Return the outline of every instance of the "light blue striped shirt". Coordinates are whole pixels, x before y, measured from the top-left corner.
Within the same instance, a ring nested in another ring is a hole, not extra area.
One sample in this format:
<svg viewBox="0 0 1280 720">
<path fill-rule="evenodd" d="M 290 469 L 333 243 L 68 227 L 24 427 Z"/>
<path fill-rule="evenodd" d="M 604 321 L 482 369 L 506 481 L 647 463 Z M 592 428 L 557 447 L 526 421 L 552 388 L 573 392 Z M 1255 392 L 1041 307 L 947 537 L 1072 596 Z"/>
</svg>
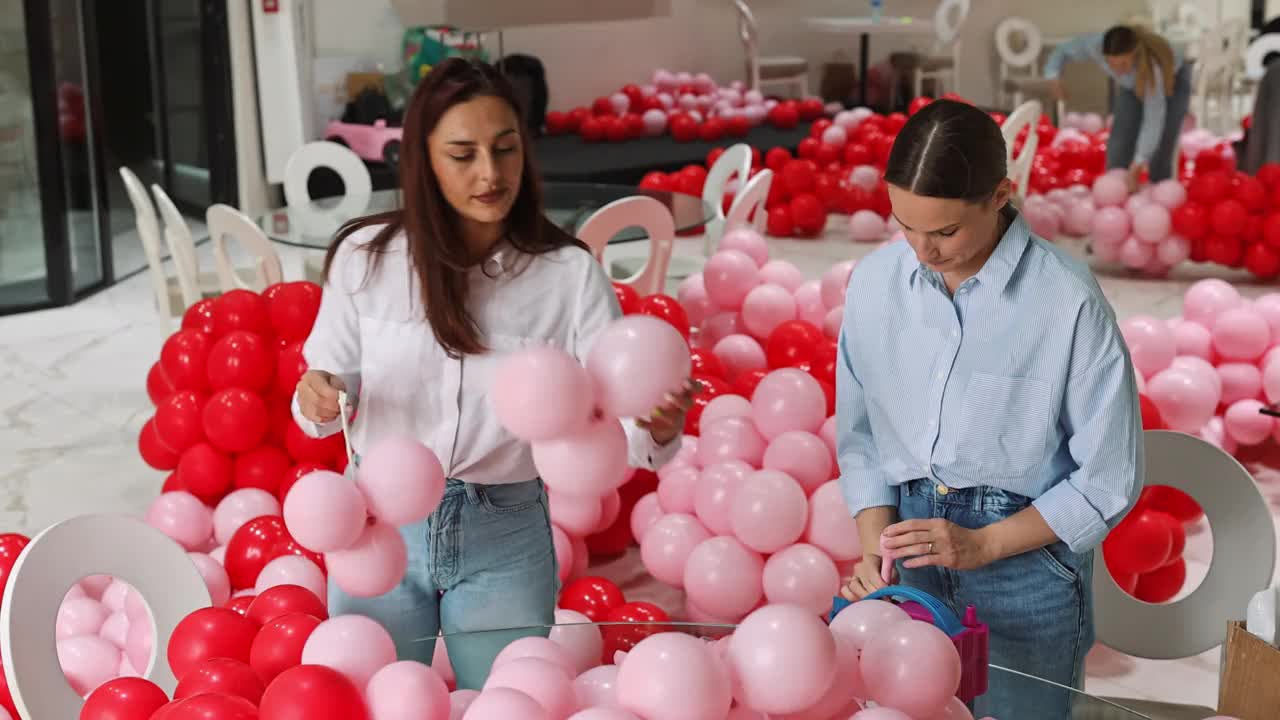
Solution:
<svg viewBox="0 0 1280 720">
<path fill-rule="evenodd" d="M 920 264 L 907 242 L 890 243 L 857 263 L 849 284 L 837 366 L 837 431 L 841 489 L 852 514 L 873 506 L 897 506 L 899 485 L 924 476 L 955 488 L 985 485 L 1030 497 L 1056 535 L 1078 553 L 1095 547 L 1136 501 L 1143 482 L 1142 428 L 1134 370 L 1112 309 L 1088 268 L 1051 244 L 1033 235 L 1018 215 L 980 271 L 949 294 L 940 275 Z"/>
</svg>

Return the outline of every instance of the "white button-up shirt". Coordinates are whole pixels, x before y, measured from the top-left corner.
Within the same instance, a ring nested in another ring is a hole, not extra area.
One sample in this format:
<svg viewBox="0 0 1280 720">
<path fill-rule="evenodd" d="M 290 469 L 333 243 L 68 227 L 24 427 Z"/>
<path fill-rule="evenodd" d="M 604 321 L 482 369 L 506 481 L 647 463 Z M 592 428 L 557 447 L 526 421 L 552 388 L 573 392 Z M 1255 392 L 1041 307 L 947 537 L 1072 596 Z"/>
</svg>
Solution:
<svg viewBox="0 0 1280 720">
<path fill-rule="evenodd" d="M 511 435 L 499 421 L 488 400 L 493 374 L 505 353 L 536 345 L 552 345 L 584 360 L 594 338 L 622 314 L 613 289 L 600 263 L 582 248 L 568 247 L 537 256 L 527 256 L 505 244 L 480 267 L 471 270 L 468 307 L 489 353 L 450 358 L 436 340 L 423 310 L 417 275 L 412 268 L 404 233 L 395 236 L 373 270 L 371 253 L 357 247 L 370 241 L 382 226 L 373 226 L 353 232 L 337 250 L 324 290 L 318 316 L 302 351 L 309 368 L 341 375 L 358 409 L 348 437 L 357 454 L 383 438 L 408 434 L 436 452 L 449 477 L 483 485 L 526 481 L 538 477 L 529 445 Z M 631 419 L 624 419 L 631 466 L 654 469 L 671 459 L 681 446 L 678 440 L 661 447 Z M 325 437 L 341 430 L 340 419 L 319 425 L 302 417 L 295 394 L 292 413 L 301 428 L 312 437 Z"/>
</svg>

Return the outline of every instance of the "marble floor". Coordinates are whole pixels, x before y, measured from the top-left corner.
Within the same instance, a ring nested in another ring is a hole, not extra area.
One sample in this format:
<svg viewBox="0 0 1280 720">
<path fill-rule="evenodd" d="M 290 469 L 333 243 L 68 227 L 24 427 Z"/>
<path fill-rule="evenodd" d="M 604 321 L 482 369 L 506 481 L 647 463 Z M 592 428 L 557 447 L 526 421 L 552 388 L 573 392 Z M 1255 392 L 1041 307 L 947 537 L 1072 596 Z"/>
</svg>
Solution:
<svg viewBox="0 0 1280 720">
<path fill-rule="evenodd" d="M 0 465 L 0 530 L 32 534 L 53 523 L 78 514 L 110 512 L 139 513 L 158 492 L 164 476 L 144 465 L 136 449 L 137 432 L 153 412 L 144 388 L 144 378 L 166 335 L 155 310 L 148 273 L 142 273 L 72 307 L 0 318 L 0 455 L 9 459 Z M 1174 662 L 1136 659 L 1100 647 L 1089 656 L 1087 689 L 1095 694 L 1216 706 L 1218 650 Z M 1094 268 L 1102 286 L 1121 318 L 1143 313 L 1164 317 L 1180 312 L 1183 292 L 1195 280 L 1209 276 L 1226 277 L 1254 297 L 1270 289 L 1249 282 L 1245 276 L 1205 266 L 1188 265 L 1171 278 L 1158 280 L 1134 276 L 1116 267 Z M 790 260 L 809 277 L 817 277 L 834 262 L 863 255 L 873 248 L 849 242 L 845 218 L 834 218 L 823 237 L 813 240 L 771 239 L 772 257 Z M 683 606 L 677 592 L 642 578 L 638 560 L 633 554 L 598 568 L 624 585 L 631 599 L 652 599 L 673 610 Z M 1193 583 L 1204 576 L 1212 555 L 1209 531 L 1203 528 L 1191 534 L 1186 551 Z M 1252 468 L 1273 508 L 1280 506 L 1280 473 L 1261 466 Z M 281 248 L 287 278 L 302 278 L 303 258 L 295 248 Z M 676 253 L 696 256 L 701 246 L 700 238 L 681 238 Z M 207 246 L 200 248 L 202 267 L 212 268 Z"/>
</svg>

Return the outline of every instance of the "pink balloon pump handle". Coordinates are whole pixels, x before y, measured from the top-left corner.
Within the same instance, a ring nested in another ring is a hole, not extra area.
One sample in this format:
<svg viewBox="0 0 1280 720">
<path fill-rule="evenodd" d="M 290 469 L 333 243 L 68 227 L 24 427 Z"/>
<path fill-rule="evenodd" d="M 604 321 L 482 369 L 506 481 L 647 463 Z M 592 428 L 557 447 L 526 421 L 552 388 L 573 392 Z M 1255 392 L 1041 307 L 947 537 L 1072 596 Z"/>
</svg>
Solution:
<svg viewBox="0 0 1280 720">
<path fill-rule="evenodd" d="M 893 562 L 891 558 L 887 557 L 887 553 L 885 547 L 885 535 L 880 536 L 880 553 L 882 558 L 881 565 L 881 579 L 886 585 L 891 584 L 891 577 Z"/>
</svg>

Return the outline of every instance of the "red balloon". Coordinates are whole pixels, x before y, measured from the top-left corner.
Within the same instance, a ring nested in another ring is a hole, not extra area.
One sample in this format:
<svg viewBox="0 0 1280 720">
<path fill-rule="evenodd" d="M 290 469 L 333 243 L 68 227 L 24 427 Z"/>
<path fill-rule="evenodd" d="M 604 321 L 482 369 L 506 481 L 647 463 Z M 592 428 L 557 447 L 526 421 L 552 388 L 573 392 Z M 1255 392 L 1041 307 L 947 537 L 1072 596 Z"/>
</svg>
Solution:
<svg viewBox="0 0 1280 720">
<path fill-rule="evenodd" d="M 281 480 L 277 493 L 277 497 L 282 504 L 287 496 L 288 492 L 299 479 L 309 473 L 318 470 L 324 470 L 328 469 L 325 465 L 317 463 L 307 462 L 302 462 L 286 471 Z"/>
<path fill-rule="evenodd" d="M 633 544 L 634 540 L 630 528 L 630 514 L 631 508 L 624 505 L 620 508 L 619 515 L 609 527 L 599 532 L 586 536 L 584 541 L 591 558 L 612 558 L 621 555 Z"/>
<path fill-rule="evenodd" d="M 798 123 L 800 119 L 800 113 L 797 107 L 793 104 L 784 102 L 775 106 L 768 112 L 766 117 L 770 124 L 780 129 L 790 129 L 795 127 Z"/>
<path fill-rule="evenodd" d="M 1254 176 L 1270 190 L 1274 190 L 1280 186 L 1280 163 L 1270 162 L 1262 165 Z"/>
<path fill-rule="evenodd" d="M 646 174 L 641 180 L 639 184 L 639 188 L 657 191 L 673 191 L 673 186 L 670 178 L 666 173 L 659 171 L 653 171 Z"/>
<path fill-rule="evenodd" d="M 701 384 L 702 390 L 693 397 L 692 404 L 685 417 L 685 433 L 692 435 L 700 435 L 700 418 L 707 405 L 716 397 L 732 392 L 732 386 L 723 378 L 716 376 L 699 375 L 695 369 L 694 378 Z"/>
<path fill-rule="evenodd" d="M 1199 520 L 1204 514 L 1202 507 L 1188 494 L 1178 489 L 1163 485 L 1154 485 L 1145 487 L 1140 497 L 1139 504 L 1149 509 L 1170 515 L 1182 523 L 1190 523 Z"/>
<path fill-rule="evenodd" d="M 545 118 L 545 124 L 548 135 L 557 135 L 565 133 L 569 127 L 569 121 L 568 116 L 565 112 L 559 111 L 549 111 Z"/>
<path fill-rule="evenodd" d="M 559 595 L 558 607 L 579 612 L 586 616 L 594 622 L 603 622 L 609 611 L 626 603 L 623 594 L 616 584 L 602 577 L 589 576 L 574 580 L 565 585 Z"/>
<path fill-rule="evenodd" d="M 200 391 L 207 390 L 208 384 L 206 365 L 212 342 L 211 337 L 199 330 L 182 329 L 170 336 L 162 346 L 160 361 L 161 367 L 176 389 L 186 389 Z"/>
<path fill-rule="evenodd" d="M 138 443 L 139 452 L 143 460 L 154 469 L 167 471 L 175 469 L 181 456 L 167 447 L 160 440 L 155 427 L 155 419 L 151 418 L 145 422 L 139 434 Z"/>
<path fill-rule="evenodd" d="M 612 609 L 606 616 L 604 621 L 611 623 L 634 623 L 634 626 L 618 625 L 609 625 L 602 628 L 604 643 L 603 662 L 612 663 L 616 651 L 629 651 L 642 640 L 649 636 L 663 632 L 666 628 L 661 623 L 670 619 L 660 607 L 648 602 L 628 602 Z"/>
<path fill-rule="evenodd" d="M 691 375 L 708 375 L 721 378 L 725 378 L 725 368 L 719 358 L 710 350 L 703 348 L 695 348 L 690 351 L 691 361 Z"/>
<path fill-rule="evenodd" d="M 277 351 L 277 357 L 275 365 L 275 390 L 277 394 L 288 397 L 292 396 L 299 381 L 308 368 L 302 352 L 303 346 L 303 341 L 297 341 L 289 344 Z"/>
<path fill-rule="evenodd" d="M 287 454 L 279 448 L 268 445 L 263 445 L 236 456 L 233 471 L 233 485 L 234 489 L 255 488 L 264 490 L 275 495 L 278 491 L 285 475 L 291 467 L 291 461 Z"/>
<path fill-rule="evenodd" d="M 1144 430 L 1161 430 L 1168 429 L 1155 403 L 1149 399 L 1146 395 L 1139 394 L 1140 408 L 1143 427 Z"/>
<path fill-rule="evenodd" d="M 823 101 L 815 97 L 808 97 L 799 101 L 798 106 L 798 110 L 801 118 L 805 120 L 812 120 L 823 115 L 825 108 Z"/>
<path fill-rule="evenodd" d="M 324 620 L 329 618 L 324 603 L 315 594 L 305 588 L 295 585 L 280 585 L 269 588 L 256 597 L 248 608 L 247 617 L 260 626 L 264 626 L 276 618 L 293 613 L 303 613 Z"/>
<path fill-rule="evenodd" d="M 270 314 L 265 300 L 256 293 L 243 289 L 234 289 L 218 296 L 214 301 L 213 315 L 215 335 L 221 337 L 235 330 L 247 330 L 266 337 L 272 337 L 273 333 L 270 318 Z"/>
<path fill-rule="evenodd" d="M 266 404 L 259 395 L 242 388 L 228 388 L 215 393 L 205 405 L 202 416 L 205 435 L 215 447 L 229 453 L 245 452 L 260 445 L 266 437 L 269 429 L 269 414 Z"/>
<path fill-rule="evenodd" d="M 785 147 L 773 147 L 765 155 L 764 160 L 765 166 L 772 170 L 776 173 L 781 172 L 782 167 L 792 158 L 791 154 Z"/>
<path fill-rule="evenodd" d="M 233 611 L 242 616 L 246 616 L 248 608 L 255 596 L 251 595 L 244 595 L 231 598 L 225 603 L 223 607 Z"/>
<path fill-rule="evenodd" d="M 170 472 L 162 484 L 161 493 L 169 492 L 184 491 L 186 490 L 180 485 L 176 472 Z"/>
<path fill-rule="evenodd" d="M 611 117 L 602 117 L 600 121 L 604 127 L 606 139 L 611 142 L 622 142 L 627 140 L 631 135 L 631 129 L 627 119 L 623 116 L 615 116 Z"/>
<path fill-rule="evenodd" d="M 755 388 L 759 383 L 768 373 L 768 371 L 760 369 L 744 371 L 733 379 L 733 392 L 745 398 L 750 399 L 754 393 Z"/>
<path fill-rule="evenodd" d="M 149 719 L 152 720 L 260 720 L 260 715 L 252 703 L 240 697 L 218 693 L 203 693 L 169 703 Z"/>
<path fill-rule="evenodd" d="M 169 701 L 163 690 L 147 679 L 132 677 L 118 677 L 99 686 L 87 697 L 79 716 L 80 720 L 146 720 Z"/>
<path fill-rule="evenodd" d="M 1108 567 L 1120 574 L 1139 574 L 1153 571 L 1167 562 L 1173 545 L 1173 539 L 1165 522 L 1156 512 L 1136 508 L 1108 534 L 1103 544 L 1104 554 L 1107 558 Z"/>
<path fill-rule="evenodd" d="M 812 362 L 818 357 L 827 341 L 821 329 L 807 322 L 799 320 L 785 321 L 777 326 L 766 341 L 766 358 L 771 369 L 794 366 L 802 362 Z"/>
<path fill-rule="evenodd" d="M 289 669 L 301 664 L 302 652 L 306 642 L 310 635 L 321 622 L 319 618 L 305 613 L 295 612 L 277 617 L 263 625 L 255 638 L 250 651 L 250 665 L 261 680 L 269 684 L 279 675 Z"/>
<path fill-rule="evenodd" d="M 716 142 L 723 138 L 728 129 L 728 125 L 723 118 L 715 117 L 711 117 L 704 121 L 699 129 L 699 138 L 705 142 Z"/>
<path fill-rule="evenodd" d="M 232 387 L 240 387 L 256 392 L 264 392 L 270 387 L 275 375 L 275 362 L 278 351 L 261 336 L 247 331 L 233 331 L 220 338 L 211 348 L 207 361 L 207 368 L 210 386 L 214 391 Z"/>
<path fill-rule="evenodd" d="M 1238 238 L 1216 235 L 1207 237 L 1205 248 L 1209 260 L 1230 267 L 1238 267 L 1243 263 L 1245 251 L 1244 243 Z"/>
<path fill-rule="evenodd" d="M 361 689 L 357 688 L 342 674 L 327 667 L 315 665 L 300 665 L 283 672 L 268 687 L 259 706 L 260 720 L 368 720 L 369 716 Z"/>
<path fill-rule="evenodd" d="M 698 137 L 699 131 L 699 124 L 695 119 L 688 115 L 682 113 L 670 116 L 668 125 L 670 133 L 675 140 L 679 142 L 689 142 L 694 140 Z"/>
<path fill-rule="evenodd" d="M 1186 238 L 1193 240 L 1207 236 L 1209 229 L 1209 221 L 1208 212 L 1205 206 L 1194 202 L 1188 202 L 1173 210 L 1171 217 L 1174 231 Z"/>
<path fill-rule="evenodd" d="M 653 294 L 640 299 L 637 310 L 638 313 L 648 315 L 662 319 L 679 331 L 687 340 L 690 332 L 690 326 L 687 314 L 684 309 L 676 299 L 664 294 Z"/>
<path fill-rule="evenodd" d="M 306 435 L 295 422 L 290 422 L 285 429 L 285 449 L 296 462 L 313 462 L 323 464 L 327 466 L 331 465 L 339 455 L 345 455 L 345 448 L 342 432 L 323 438 L 312 438 Z"/>
<path fill-rule="evenodd" d="M 630 286 L 617 283 L 612 283 L 615 295 L 623 313 L 627 315 L 639 312 L 640 306 L 640 297 L 637 291 Z"/>
<path fill-rule="evenodd" d="M 835 386 L 835 377 L 838 352 L 836 344 L 829 341 L 825 346 L 821 347 L 815 359 L 810 364 L 809 371 L 811 375 L 825 385 Z"/>
<path fill-rule="evenodd" d="M 202 415 L 207 399 L 203 394 L 192 390 L 180 390 L 175 392 L 161 405 L 157 409 L 155 417 L 155 427 L 158 439 L 170 450 L 180 454 L 197 444 L 205 440 Z"/>
<path fill-rule="evenodd" d="M 307 281 L 296 281 L 283 284 L 267 301 L 268 313 L 275 336 L 292 341 L 303 340 L 309 335 L 320 306 L 322 288 L 315 283 Z"/>
<path fill-rule="evenodd" d="M 579 126 L 578 131 L 584 142 L 593 143 L 603 140 L 605 136 L 606 129 L 601 116 L 592 115 L 584 118 Z"/>
<path fill-rule="evenodd" d="M 1163 603 L 1173 599 L 1182 589 L 1186 580 L 1186 564 L 1180 557 L 1168 564 L 1150 573 L 1144 573 L 1138 576 L 1136 587 L 1133 594 L 1137 599 L 1150 603 Z"/>
<path fill-rule="evenodd" d="M 166 656 L 176 678 L 182 678 L 208 660 L 215 658 L 227 658 L 247 663 L 251 644 L 258 629 L 256 625 L 245 617 L 225 608 L 208 607 L 196 610 L 178 622 L 170 638 Z"/>
<path fill-rule="evenodd" d="M 213 311 L 214 301 L 211 297 L 197 301 L 184 312 L 181 327 L 185 329 L 190 329 L 199 331 L 210 336 L 214 335 L 214 316 Z"/>
<path fill-rule="evenodd" d="M 1227 172 L 1217 170 L 1201 173 L 1198 168 L 1204 160 L 1206 154 L 1202 153 L 1197 159 L 1197 173 L 1188 186 L 1188 194 L 1191 200 L 1209 206 L 1213 205 L 1228 198 L 1232 191 L 1231 177 Z"/>
<path fill-rule="evenodd" d="M 794 232 L 795 228 L 789 205 L 783 204 L 769 209 L 766 221 L 766 230 L 769 235 L 777 237 L 790 237 Z M 774 183 L 773 187 L 778 187 L 779 183 Z"/>
<path fill-rule="evenodd" d="M 913 115 L 917 112 L 922 109 L 933 101 L 933 98 L 925 96 L 921 96 L 913 99 L 908 106 L 908 114 Z"/>
<path fill-rule="evenodd" d="M 247 662 L 223 657 L 213 657 L 199 664 L 182 676 L 174 692 L 174 699 L 180 699 L 206 693 L 213 693 L 240 697 L 255 704 L 260 700 L 265 688 L 263 682 Z"/>
<path fill-rule="evenodd" d="M 183 452 L 178 464 L 177 472 L 178 482 L 183 489 L 194 495 L 208 505 L 213 506 L 227 494 L 232 486 L 234 467 L 230 456 L 217 449 L 207 442 L 200 442 Z"/>
<path fill-rule="evenodd" d="M 3 594 L 13 567 L 22 551 L 29 544 L 30 539 L 24 535 L 16 533 L 5 533 L 0 535 L 0 594 Z"/>
<path fill-rule="evenodd" d="M 233 589 L 252 588 L 263 567 L 271 560 L 286 554 L 295 554 L 310 559 L 323 570 L 324 566 L 322 556 L 300 546 L 291 536 L 281 516 L 262 516 L 248 521 L 237 530 L 227 544 L 224 561 Z"/>
<path fill-rule="evenodd" d="M 1262 242 L 1255 242 L 1246 248 L 1244 260 L 1244 265 L 1247 270 L 1258 278 L 1267 279 L 1280 275 L 1280 255 L 1275 248 Z"/>
<path fill-rule="evenodd" d="M 174 393 L 176 389 L 173 384 L 165 374 L 158 360 L 149 369 L 146 380 L 146 388 L 148 396 L 154 406 L 158 406 L 164 403 L 167 398 Z"/>
<path fill-rule="evenodd" d="M 817 165 L 811 160 L 800 159 L 790 161 L 783 167 L 782 178 L 788 192 L 793 195 L 810 192 L 814 189 L 817 172 Z"/>
<path fill-rule="evenodd" d="M 797 148 L 797 159 L 815 159 L 822 144 L 818 138 L 812 137 L 806 137 L 799 142 Z M 775 172 L 781 172 L 781 169 Z"/>
<path fill-rule="evenodd" d="M 798 232 L 805 236 L 817 236 L 825 228 L 827 217 L 826 209 L 817 196 L 809 193 L 801 193 L 794 196 L 790 205 L 791 216 Z"/>
<path fill-rule="evenodd" d="M 1258 213 L 1266 209 L 1268 201 L 1268 188 L 1257 178 L 1241 174 L 1239 178 L 1239 182 L 1233 193 L 1233 197 L 1241 203 L 1249 213 Z"/>
<path fill-rule="evenodd" d="M 1220 201 L 1213 206 L 1210 216 L 1210 224 L 1214 234 L 1230 237 L 1236 237 L 1242 234 L 1248 221 L 1248 212 L 1241 202 L 1233 198 Z"/>
</svg>

